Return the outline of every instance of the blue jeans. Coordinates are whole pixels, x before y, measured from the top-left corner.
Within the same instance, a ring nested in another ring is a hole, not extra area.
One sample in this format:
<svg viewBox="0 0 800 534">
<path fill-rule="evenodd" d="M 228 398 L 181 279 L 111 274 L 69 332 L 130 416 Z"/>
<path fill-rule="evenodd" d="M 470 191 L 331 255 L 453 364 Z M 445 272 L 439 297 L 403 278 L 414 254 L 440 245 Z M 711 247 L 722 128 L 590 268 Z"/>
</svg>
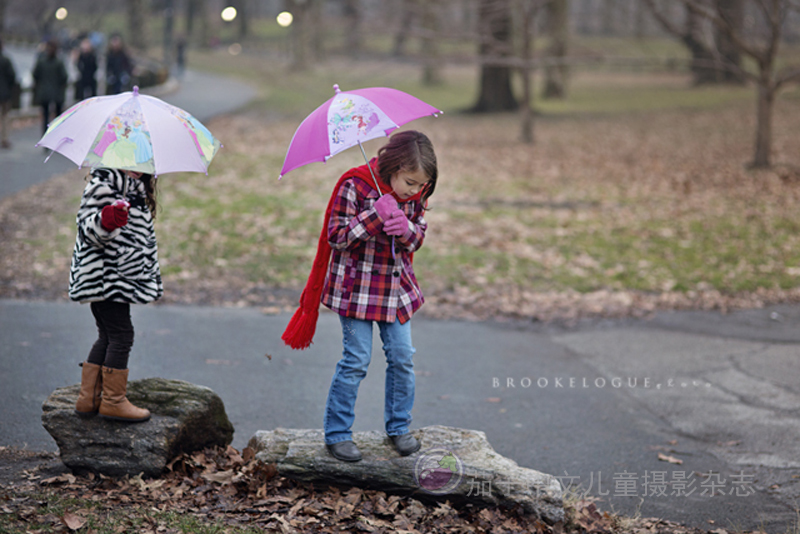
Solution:
<svg viewBox="0 0 800 534">
<path fill-rule="evenodd" d="M 340 316 L 343 334 L 343 354 L 335 369 L 326 404 L 324 420 L 325 443 L 332 444 L 352 439 L 352 427 L 355 417 L 355 405 L 360 383 L 365 376 L 371 360 L 373 328 L 373 322 L 349 318 Z M 409 433 L 415 389 L 415 378 L 412 358 L 415 351 L 411 339 L 410 320 L 403 324 L 397 320 L 393 323 L 377 321 L 387 361 L 385 384 L 385 405 L 384 410 L 385 430 L 389 437 Z"/>
</svg>

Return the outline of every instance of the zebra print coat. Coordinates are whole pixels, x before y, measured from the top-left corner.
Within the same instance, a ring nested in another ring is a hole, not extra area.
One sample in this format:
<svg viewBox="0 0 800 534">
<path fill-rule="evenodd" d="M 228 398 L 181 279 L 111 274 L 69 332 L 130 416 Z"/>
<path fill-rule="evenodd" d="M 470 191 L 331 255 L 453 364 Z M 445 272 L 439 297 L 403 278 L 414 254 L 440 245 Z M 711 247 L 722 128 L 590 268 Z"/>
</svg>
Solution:
<svg viewBox="0 0 800 534">
<path fill-rule="evenodd" d="M 136 304 L 148 303 L 162 297 L 163 289 L 157 253 L 157 246 L 152 216 L 147 204 L 144 184 L 138 179 L 128 177 L 120 171 L 109 169 L 92 169 L 91 178 L 84 191 L 77 217 L 77 234 L 70 271 L 69 297 L 74 301 L 87 302 L 106 300 Z M 123 198 L 130 203 L 128 224 L 109 233 L 101 225 L 101 208 Z"/>
</svg>

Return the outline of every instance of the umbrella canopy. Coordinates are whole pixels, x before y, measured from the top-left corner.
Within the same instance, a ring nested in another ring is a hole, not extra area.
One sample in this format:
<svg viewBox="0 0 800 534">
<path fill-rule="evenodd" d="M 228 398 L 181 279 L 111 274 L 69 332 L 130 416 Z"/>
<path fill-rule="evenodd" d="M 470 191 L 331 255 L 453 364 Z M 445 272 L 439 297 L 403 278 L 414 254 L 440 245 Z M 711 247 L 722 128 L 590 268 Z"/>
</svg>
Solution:
<svg viewBox="0 0 800 534">
<path fill-rule="evenodd" d="M 438 109 L 406 93 L 395 89 L 383 87 L 368 88 L 342 92 L 338 85 L 334 85 L 335 95 L 310 114 L 300 125 L 295 133 L 289 146 L 280 176 L 307 163 L 324 161 L 346 149 L 369 140 L 389 135 L 393 130 L 415 119 L 441 113 Z"/>
<path fill-rule="evenodd" d="M 36 146 L 43 146 L 63 155 L 80 166 L 104 167 L 137 171 L 156 175 L 173 172 L 205 172 L 221 145 L 208 129 L 190 114 L 157 98 L 139 94 L 137 86 L 131 91 L 112 96 L 94 97 L 77 103 L 54 120 Z"/>
</svg>

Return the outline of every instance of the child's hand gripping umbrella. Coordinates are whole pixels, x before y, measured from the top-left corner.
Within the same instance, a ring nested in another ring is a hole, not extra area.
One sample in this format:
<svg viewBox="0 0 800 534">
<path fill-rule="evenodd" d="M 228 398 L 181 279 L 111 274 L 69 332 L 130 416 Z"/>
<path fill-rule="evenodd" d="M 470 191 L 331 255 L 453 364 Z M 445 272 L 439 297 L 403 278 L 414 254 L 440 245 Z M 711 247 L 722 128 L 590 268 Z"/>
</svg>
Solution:
<svg viewBox="0 0 800 534">
<path fill-rule="evenodd" d="M 296 131 L 289 146 L 279 179 L 292 170 L 309 163 L 327 160 L 338 153 L 356 145 L 360 148 L 379 195 L 381 190 L 362 145 L 366 141 L 386 136 L 399 127 L 418 118 L 437 115 L 443 112 L 411 95 L 395 89 L 383 87 L 366 88 L 343 92 L 334 84 L 335 95 L 306 117 Z M 314 335 L 325 274 L 322 256 L 330 249 L 323 229 L 320 239 L 312 273 L 300 299 L 300 307 L 292 318 L 282 338 L 287 344 L 296 349 L 308 348 Z M 394 255 L 394 242 L 391 248 Z M 327 265 L 327 256 L 323 261 Z"/>
</svg>

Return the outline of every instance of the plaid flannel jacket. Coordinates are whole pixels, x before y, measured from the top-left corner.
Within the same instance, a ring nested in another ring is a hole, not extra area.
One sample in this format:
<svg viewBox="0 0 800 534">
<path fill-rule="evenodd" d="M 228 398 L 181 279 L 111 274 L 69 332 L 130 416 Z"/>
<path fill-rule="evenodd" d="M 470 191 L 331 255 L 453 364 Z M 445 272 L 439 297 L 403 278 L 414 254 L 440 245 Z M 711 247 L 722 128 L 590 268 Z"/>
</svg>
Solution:
<svg viewBox="0 0 800 534">
<path fill-rule="evenodd" d="M 321 303 L 342 316 L 366 320 L 393 322 L 397 317 L 403 325 L 424 302 L 412 267 L 411 254 L 422 245 L 427 227 L 423 214 L 422 202 L 410 201 L 398 204 L 409 220 L 409 229 L 404 235 L 395 237 L 395 261 L 392 257 L 392 237 L 382 232 L 383 222 L 373 206 L 381 194 L 358 178 L 350 178 L 342 183 L 332 207 L 328 229 L 328 240 L 333 250 Z"/>
</svg>

